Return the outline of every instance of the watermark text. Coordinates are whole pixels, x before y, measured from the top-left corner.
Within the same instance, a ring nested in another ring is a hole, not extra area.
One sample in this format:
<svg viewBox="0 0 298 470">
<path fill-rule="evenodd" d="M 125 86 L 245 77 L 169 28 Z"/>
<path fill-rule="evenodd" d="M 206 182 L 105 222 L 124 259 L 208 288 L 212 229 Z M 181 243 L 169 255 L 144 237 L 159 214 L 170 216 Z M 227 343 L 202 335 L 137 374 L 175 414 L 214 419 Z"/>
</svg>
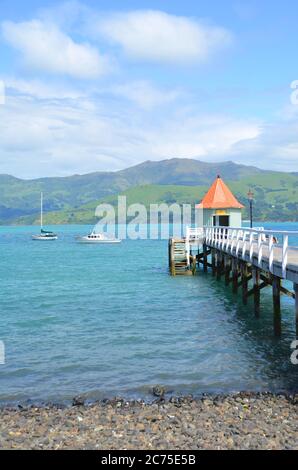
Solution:
<svg viewBox="0 0 298 470">
<path fill-rule="evenodd" d="M 5 363 L 5 346 L 4 342 L 0 340 L 0 365 L 4 365 Z"/>
<path fill-rule="evenodd" d="M 291 344 L 291 349 L 293 349 L 294 350 L 291 355 L 290 360 L 293 365 L 298 365 L 298 340 L 294 340 Z"/>
<path fill-rule="evenodd" d="M 4 105 L 5 103 L 6 98 L 5 89 L 5 85 L 4 81 L 0 80 L 0 105 Z"/>
<path fill-rule="evenodd" d="M 151 204 L 147 207 L 143 204 L 139 203 L 135 203 L 128 205 L 126 196 L 118 196 L 117 205 L 113 205 L 105 203 L 98 205 L 95 212 L 95 216 L 99 219 L 96 226 L 96 232 L 104 232 L 111 237 L 116 237 L 116 228 L 118 237 L 122 239 L 129 239 L 133 240 L 140 239 L 149 239 L 153 240 L 162 239 L 167 239 L 171 236 L 179 238 L 183 236 L 185 231 L 185 227 L 198 223 L 199 212 L 190 204 L 167 203 Z"/>
<path fill-rule="evenodd" d="M 294 105 L 298 105 L 298 80 L 294 80 L 291 84 L 291 88 L 294 90 L 291 94 L 291 103 Z"/>
</svg>

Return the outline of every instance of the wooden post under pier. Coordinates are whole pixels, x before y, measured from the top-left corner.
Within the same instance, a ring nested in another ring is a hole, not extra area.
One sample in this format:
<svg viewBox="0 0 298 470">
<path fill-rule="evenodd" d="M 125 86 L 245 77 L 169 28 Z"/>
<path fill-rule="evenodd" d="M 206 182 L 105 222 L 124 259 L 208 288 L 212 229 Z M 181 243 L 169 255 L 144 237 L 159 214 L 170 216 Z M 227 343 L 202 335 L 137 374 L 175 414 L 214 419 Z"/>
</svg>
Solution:
<svg viewBox="0 0 298 470">
<path fill-rule="evenodd" d="M 214 248 L 211 249 L 212 266 L 212 276 L 215 276 L 216 272 L 216 252 Z"/>
<path fill-rule="evenodd" d="M 171 255 L 172 239 L 171 237 L 168 242 L 168 257 L 169 269 L 171 273 L 172 256 Z"/>
<path fill-rule="evenodd" d="M 246 305 L 247 305 L 248 293 L 248 268 L 247 263 L 243 262 L 241 264 L 241 270 L 242 288 L 242 296 L 243 304 Z"/>
<path fill-rule="evenodd" d="M 233 293 L 237 293 L 238 291 L 238 260 L 237 258 L 233 258 L 232 261 L 232 275 L 233 289 Z"/>
<path fill-rule="evenodd" d="M 260 272 L 258 267 L 253 266 L 252 269 L 253 284 L 254 300 L 254 308 L 255 316 L 258 317 L 260 316 Z"/>
<path fill-rule="evenodd" d="M 203 268 L 204 272 L 207 272 L 208 268 L 208 264 L 207 247 L 205 242 L 203 245 Z"/>
<path fill-rule="evenodd" d="M 222 270 L 222 254 L 218 249 L 217 254 L 217 275 L 216 277 L 219 282 L 221 280 Z"/>
<path fill-rule="evenodd" d="M 248 229 L 230 228 L 224 230 L 220 227 L 206 229 L 204 234 L 200 228 L 198 232 L 192 231 L 188 238 L 173 238 L 169 240 L 168 250 L 169 254 L 169 268 L 172 275 L 188 275 L 195 274 L 197 268 L 201 264 L 205 273 L 210 266 L 213 275 L 219 280 L 224 277 L 226 286 L 232 283 L 233 292 L 237 293 L 240 287 L 243 302 L 246 306 L 249 296 L 253 297 L 255 314 L 258 318 L 260 314 L 260 291 L 268 287 L 272 287 L 273 315 L 273 323 L 275 335 L 281 336 L 281 295 L 286 295 L 295 300 L 295 317 L 298 337 L 298 262 L 297 247 L 289 247 L 288 240 L 289 236 L 298 232 L 281 232 L 281 243 L 272 246 L 273 231 L 262 231 L 261 236 L 259 229 L 253 230 Z M 286 285 L 281 284 L 283 279 L 292 282 L 293 290 Z M 195 257 L 193 250 L 198 245 Z M 187 255 L 190 247 L 190 256 Z M 249 286 L 252 279 L 252 287 Z"/>
<path fill-rule="evenodd" d="M 228 255 L 224 255 L 224 261 L 225 279 L 225 285 L 228 286 L 230 282 L 230 278 L 231 264 L 231 259 Z"/>
<path fill-rule="evenodd" d="M 273 314 L 274 332 L 276 336 L 280 336 L 281 334 L 281 303 L 280 299 L 281 291 L 281 279 L 276 276 L 272 276 L 272 283 L 273 305 Z"/>
<path fill-rule="evenodd" d="M 196 273 L 197 265 L 197 259 L 196 255 L 192 255 L 191 258 L 191 270 L 193 275 L 197 274 Z"/>
</svg>

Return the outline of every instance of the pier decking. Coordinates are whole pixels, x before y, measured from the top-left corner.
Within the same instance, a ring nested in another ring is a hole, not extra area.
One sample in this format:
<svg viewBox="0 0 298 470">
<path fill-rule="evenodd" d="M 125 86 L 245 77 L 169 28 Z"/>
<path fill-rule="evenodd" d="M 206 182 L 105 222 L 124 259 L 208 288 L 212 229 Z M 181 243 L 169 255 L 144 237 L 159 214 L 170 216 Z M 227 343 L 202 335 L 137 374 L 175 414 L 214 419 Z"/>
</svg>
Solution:
<svg viewBox="0 0 298 470">
<path fill-rule="evenodd" d="M 281 335 L 281 318 L 280 295 L 284 294 L 292 297 L 295 301 L 296 326 L 298 334 L 298 248 L 292 240 L 298 237 L 298 232 L 272 231 L 267 231 L 260 229 L 253 229 L 226 227 L 206 227 L 194 229 L 187 228 L 186 237 L 180 240 L 173 238 L 169 240 L 169 267 L 172 275 L 181 275 L 194 274 L 201 265 L 206 273 L 209 267 L 213 275 L 219 280 L 224 276 L 226 286 L 232 283 L 233 293 L 237 293 L 241 286 L 243 303 L 246 304 L 251 295 L 254 299 L 254 310 L 257 318 L 260 314 L 260 293 L 263 288 L 271 286 L 273 298 L 274 328 L 276 335 Z M 290 281 L 293 285 L 293 291 L 283 284 L 283 281 Z"/>
</svg>

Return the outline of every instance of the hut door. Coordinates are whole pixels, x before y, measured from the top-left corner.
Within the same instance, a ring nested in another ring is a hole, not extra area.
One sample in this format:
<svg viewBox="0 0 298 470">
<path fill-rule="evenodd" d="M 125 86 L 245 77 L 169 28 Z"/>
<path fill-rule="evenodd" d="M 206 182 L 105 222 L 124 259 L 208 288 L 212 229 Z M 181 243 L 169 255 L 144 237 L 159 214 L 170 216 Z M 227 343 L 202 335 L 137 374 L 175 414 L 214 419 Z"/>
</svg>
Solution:
<svg viewBox="0 0 298 470">
<path fill-rule="evenodd" d="M 225 216 L 219 216 L 219 226 L 225 227 L 229 227 L 230 223 L 229 225 L 229 216 L 223 215 Z"/>
<path fill-rule="evenodd" d="M 213 219 L 213 226 L 217 226 L 228 227 L 230 226 L 229 216 L 228 215 L 216 216 L 214 214 Z"/>
</svg>

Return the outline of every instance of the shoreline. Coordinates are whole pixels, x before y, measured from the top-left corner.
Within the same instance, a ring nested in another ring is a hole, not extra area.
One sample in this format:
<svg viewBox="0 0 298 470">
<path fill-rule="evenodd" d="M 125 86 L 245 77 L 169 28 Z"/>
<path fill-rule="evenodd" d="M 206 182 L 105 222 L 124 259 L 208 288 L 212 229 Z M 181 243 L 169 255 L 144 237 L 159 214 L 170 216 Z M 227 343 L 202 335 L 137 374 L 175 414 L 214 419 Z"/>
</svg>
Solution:
<svg viewBox="0 0 298 470">
<path fill-rule="evenodd" d="M 158 385 L 157 387 L 149 387 L 147 393 L 138 396 L 134 394 L 127 395 L 123 394 L 116 395 L 112 394 L 92 399 L 88 397 L 88 392 L 73 396 L 72 398 L 62 399 L 56 401 L 52 400 L 36 400 L 28 398 L 23 400 L 8 401 L 0 402 L 0 412 L 10 410 L 21 410 L 34 408 L 39 410 L 52 408 L 61 409 L 70 409 L 77 406 L 81 406 L 87 408 L 97 405 L 103 406 L 115 404 L 117 402 L 125 403 L 128 405 L 140 404 L 148 406 L 163 403 L 167 403 L 191 400 L 198 402 L 207 398 L 212 400 L 242 397 L 256 399 L 260 397 L 283 397 L 288 400 L 298 400 L 298 388 L 286 390 L 270 390 L 266 389 L 262 390 L 236 390 L 228 392 L 214 391 L 204 392 L 197 394 L 190 393 L 178 394 L 163 387 Z"/>
<path fill-rule="evenodd" d="M 95 218 L 94 220 L 89 223 L 85 222 L 81 222 L 77 221 L 77 222 L 54 223 L 50 223 L 47 225 L 52 226 L 77 226 L 75 225 L 88 226 L 93 225 L 96 223 L 97 219 Z M 255 219 L 254 224 L 270 223 L 279 224 L 295 224 L 297 223 L 297 219 L 293 220 L 274 220 L 274 221 L 270 219 L 263 220 L 259 220 Z M 22 228 L 31 227 L 38 227 L 40 224 L 37 222 L 33 224 L 20 224 L 16 223 L 10 224 L 11 223 L 6 224 L 0 223 L 0 227 L 11 227 L 15 228 L 24 227 Z M 249 223 L 249 220 L 243 220 L 242 223 Z M 122 224 L 115 223 L 115 226 L 120 225 Z M 146 224 L 149 225 L 151 224 Z"/>
<path fill-rule="evenodd" d="M 164 398 L 162 394 L 151 402 L 140 400 L 128 400 L 118 397 L 84 405 L 79 396 L 75 398 L 72 406 L 50 405 L 39 407 L 32 405 L 25 407 L 5 407 L 0 409 L 0 440 L 2 449 L 148 449 L 156 450 L 179 449 L 187 450 L 202 449 L 298 449 L 298 393 L 288 394 L 284 393 L 278 394 L 267 392 L 242 392 L 234 394 L 214 395 L 205 394 L 199 398 L 188 396 Z"/>
</svg>

